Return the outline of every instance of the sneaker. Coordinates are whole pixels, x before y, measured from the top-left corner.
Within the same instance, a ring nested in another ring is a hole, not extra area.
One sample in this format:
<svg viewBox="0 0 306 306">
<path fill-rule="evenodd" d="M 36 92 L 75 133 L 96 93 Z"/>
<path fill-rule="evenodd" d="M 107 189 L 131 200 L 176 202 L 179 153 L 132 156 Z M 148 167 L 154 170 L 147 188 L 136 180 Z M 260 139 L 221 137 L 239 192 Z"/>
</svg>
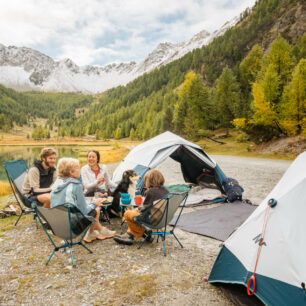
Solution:
<svg viewBox="0 0 306 306">
<path fill-rule="evenodd" d="M 95 230 L 96 231 L 91 232 L 88 230 L 84 238 L 82 239 L 86 242 L 89 243 L 95 240 L 96 240 L 99 235 L 99 232 Z"/>
<path fill-rule="evenodd" d="M 114 239 L 117 243 L 122 244 L 129 245 L 133 245 L 135 241 L 133 235 L 129 233 L 125 233 L 125 234 L 119 236 L 115 236 Z"/>
<path fill-rule="evenodd" d="M 110 230 L 105 227 L 103 227 L 100 231 L 96 231 L 98 234 L 97 239 L 102 240 L 109 238 L 113 238 L 116 234 L 116 232 Z"/>
</svg>

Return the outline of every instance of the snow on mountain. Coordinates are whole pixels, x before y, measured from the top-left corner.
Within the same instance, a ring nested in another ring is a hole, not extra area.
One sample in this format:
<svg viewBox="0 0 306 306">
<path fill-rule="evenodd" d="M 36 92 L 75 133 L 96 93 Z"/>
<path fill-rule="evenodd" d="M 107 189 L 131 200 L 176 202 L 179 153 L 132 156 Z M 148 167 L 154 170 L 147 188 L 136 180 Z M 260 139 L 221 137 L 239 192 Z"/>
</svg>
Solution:
<svg viewBox="0 0 306 306">
<path fill-rule="evenodd" d="M 65 59 L 56 61 L 48 56 L 30 48 L 0 45 L 0 84 L 21 91 L 34 90 L 64 92 L 98 93 L 119 85 L 124 85 L 143 74 L 177 59 L 183 56 L 194 49 L 199 48 L 209 43 L 216 37 L 221 35 L 229 28 L 237 23 L 238 17 L 226 23 L 218 30 L 211 34 L 204 30 L 195 35 L 187 42 L 183 42 L 175 44 L 167 42 L 161 43 L 141 62 L 115 63 L 103 67 L 95 66 L 79 66 L 69 59 Z"/>
</svg>

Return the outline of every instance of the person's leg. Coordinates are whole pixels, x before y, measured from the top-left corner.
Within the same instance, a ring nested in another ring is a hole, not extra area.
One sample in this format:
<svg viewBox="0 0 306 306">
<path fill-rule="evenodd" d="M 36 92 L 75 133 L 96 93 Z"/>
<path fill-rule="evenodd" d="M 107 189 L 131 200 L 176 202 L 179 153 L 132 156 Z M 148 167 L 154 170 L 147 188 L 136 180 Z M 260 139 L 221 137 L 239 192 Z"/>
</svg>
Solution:
<svg viewBox="0 0 306 306">
<path fill-rule="evenodd" d="M 41 203 L 42 203 L 44 208 L 50 208 L 50 194 L 48 193 L 43 194 L 37 195 L 37 200 Z"/>
<path fill-rule="evenodd" d="M 133 220 L 133 217 L 140 215 L 140 212 L 137 210 L 127 210 L 124 214 L 124 218 L 127 224 L 128 228 L 127 232 L 131 234 L 137 239 L 142 237 L 145 231 L 143 227 L 142 227 Z"/>
<path fill-rule="evenodd" d="M 89 230 L 91 232 L 95 231 L 93 230 L 97 230 L 99 231 L 103 229 L 103 226 L 100 224 L 99 219 L 101 211 L 101 207 L 96 207 L 95 210 L 96 210 L 96 214 L 95 219 L 97 222 L 92 223 L 92 225 Z"/>
</svg>

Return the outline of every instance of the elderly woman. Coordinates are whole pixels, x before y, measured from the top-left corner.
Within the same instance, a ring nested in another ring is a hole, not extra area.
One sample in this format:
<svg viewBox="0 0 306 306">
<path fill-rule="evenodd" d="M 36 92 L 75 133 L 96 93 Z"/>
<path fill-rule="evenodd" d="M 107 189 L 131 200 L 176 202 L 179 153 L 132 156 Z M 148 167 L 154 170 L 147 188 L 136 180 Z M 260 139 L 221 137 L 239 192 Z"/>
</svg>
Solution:
<svg viewBox="0 0 306 306">
<path fill-rule="evenodd" d="M 82 181 L 84 189 L 85 196 L 94 196 L 94 192 L 100 192 L 106 195 L 109 188 L 111 187 L 115 188 L 117 186 L 111 180 L 108 173 L 107 166 L 100 163 L 100 152 L 93 150 L 88 152 L 87 158 L 88 160 L 88 164 L 82 167 L 81 171 Z"/>
<path fill-rule="evenodd" d="M 93 199 L 89 205 L 85 200 L 82 184 L 79 179 L 80 177 L 80 165 L 78 160 L 73 158 L 61 158 L 58 163 L 57 169 L 58 173 L 58 177 L 53 185 L 51 193 L 51 208 L 67 203 L 73 204 L 85 215 L 89 215 L 94 216 L 97 221 L 92 224 L 84 239 L 84 241 L 88 243 L 97 239 L 102 240 L 107 238 L 111 238 L 115 235 L 115 231 L 111 231 L 104 227 L 99 223 L 99 219 L 101 208 L 101 200 L 97 199 Z"/>
<path fill-rule="evenodd" d="M 162 174 L 159 170 L 152 169 L 147 172 L 144 178 L 145 187 L 148 189 L 145 193 L 145 198 L 142 206 L 141 206 L 136 210 L 127 210 L 124 214 L 124 218 L 128 226 L 127 234 L 113 237 L 115 241 L 121 244 L 132 245 L 136 239 L 142 238 L 145 232 L 144 228 L 139 225 L 135 222 L 134 223 L 133 217 L 140 215 L 142 211 L 144 211 L 148 208 L 153 205 L 155 201 L 160 199 L 167 195 L 169 192 L 163 185 L 165 180 Z"/>
</svg>

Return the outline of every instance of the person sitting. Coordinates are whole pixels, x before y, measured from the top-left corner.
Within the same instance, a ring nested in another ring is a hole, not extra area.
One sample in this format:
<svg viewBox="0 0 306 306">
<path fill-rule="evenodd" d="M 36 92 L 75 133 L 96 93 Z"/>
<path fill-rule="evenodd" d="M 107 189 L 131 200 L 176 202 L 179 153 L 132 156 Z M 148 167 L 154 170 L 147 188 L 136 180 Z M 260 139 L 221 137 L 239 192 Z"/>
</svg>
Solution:
<svg viewBox="0 0 306 306">
<path fill-rule="evenodd" d="M 35 160 L 33 166 L 29 170 L 25 178 L 22 188 L 22 193 L 31 200 L 43 205 L 46 208 L 50 208 L 50 198 L 51 186 L 56 179 L 57 175 L 55 165 L 56 158 L 57 152 L 52 148 L 42 148 L 40 155 L 40 160 Z"/>
<path fill-rule="evenodd" d="M 108 189 L 111 187 L 115 188 L 117 186 L 111 180 L 108 173 L 107 166 L 100 163 L 100 152 L 93 150 L 88 152 L 87 158 L 88 160 L 88 164 L 82 167 L 81 171 L 82 181 L 84 188 L 84 192 L 85 196 L 94 196 L 94 192 L 100 192 L 107 197 L 108 193 Z"/>
<path fill-rule="evenodd" d="M 111 231 L 104 227 L 99 222 L 99 218 L 102 204 L 101 203 L 101 199 L 93 199 L 89 205 L 85 200 L 82 184 L 80 180 L 80 165 L 78 160 L 73 158 L 61 158 L 58 163 L 58 177 L 52 187 L 51 198 L 51 208 L 68 203 L 74 205 L 85 215 L 91 215 L 98 221 L 93 223 L 84 238 L 84 241 L 88 243 L 97 239 L 102 240 L 107 238 L 111 238 L 115 235 L 115 231 Z"/>
<path fill-rule="evenodd" d="M 142 206 L 135 210 L 127 210 L 124 214 L 124 218 L 127 224 L 128 228 L 126 234 L 114 237 L 115 241 L 121 244 L 132 245 L 136 239 L 143 237 L 145 232 L 144 228 L 138 224 L 133 220 L 134 217 L 141 215 L 141 213 L 154 204 L 155 201 L 160 199 L 167 195 L 169 192 L 163 185 L 165 180 L 162 174 L 159 170 L 153 169 L 148 171 L 145 175 L 144 180 L 145 186 L 147 189 L 145 193 L 145 198 Z"/>
</svg>

